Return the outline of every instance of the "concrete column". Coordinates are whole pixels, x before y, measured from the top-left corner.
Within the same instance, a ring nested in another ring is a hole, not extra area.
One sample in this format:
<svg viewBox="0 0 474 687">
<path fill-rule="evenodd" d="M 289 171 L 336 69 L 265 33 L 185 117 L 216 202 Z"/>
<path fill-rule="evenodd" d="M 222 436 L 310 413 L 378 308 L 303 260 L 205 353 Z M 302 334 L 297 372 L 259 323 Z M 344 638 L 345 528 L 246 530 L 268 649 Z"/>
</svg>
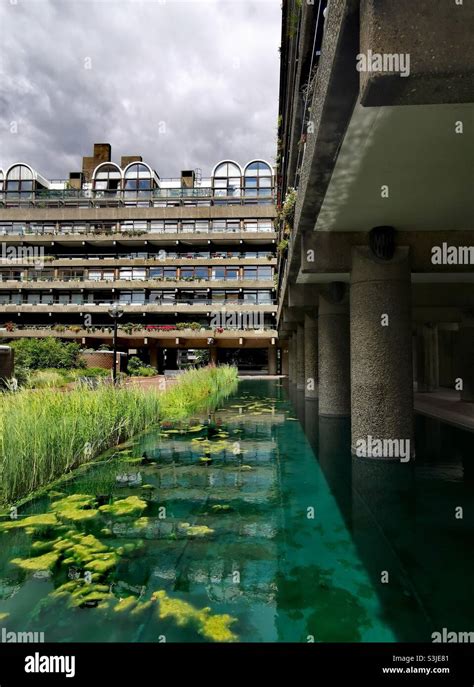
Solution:
<svg viewBox="0 0 474 687">
<path fill-rule="evenodd" d="M 414 449 L 411 306 L 411 277 L 409 248 L 403 247 L 397 248 L 391 261 L 374 258 L 368 247 L 355 247 L 352 253 L 352 267 L 350 300 L 351 348 L 351 359 L 352 451 L 356 450 L 358 441 L 368 441 L 369 435 L 373 439 L 409 441 L 410 454 Z M 405 442 L 396 445 L 403 450 L 408 446 Z"/>
<path fill-rule="evenodd" d="M 417 359 L 416 363 L 417 373 L 417 392 L 434 392 L 439 386 L 439 357 L 438 328 L 436 324 L 429 323 L 417 326 L 416 341 L 416 355 Z"/>
<path fill-rule="evenodd" d="M 281 351 L 281 374 L 288 376 L 289 374 L 289 341 L 283 341 Z"/>
<path fill-rule="evenodd" d="M 455 388 L 461 389 L 461 401 L 474 402 L 474 322 L 461 324 L 458 334 L 457 344 L 456 367 L 457 372 L 455 382 Z"/>
<path fill-rule="evenodd" d="M 215 347 L 210 347 L 210 359 L 209 357 L 210 364 L 217 365 L 218 358 L 217 355 L 217 348 Z"/>
<path fill-rule="evenodd" d="M 277 350 L 276 346 L 272 345 L 268 347 L 268 375 L 277 375 Z"/>
<path fill-rule="evenodd" d="M 350 415 L 350 358 L 349 347 L 350 343 L 348 303 L 342 302 L 334 303 L 320 295 L 319 302 L 318 337 L 319 400 L 319 414 L 325 416 L 337 416 L 342 417 Z"/>
<path fill-rule="evenodd" d="M 150 360 L 150 365 L 153 367 L 158 368 L 158 350 L 156 345 L 154 346 L 150 346 L 149 352 Z"/>
<path fill-rule="evenodd" d="M 305 337 L 304 344 L 305 382 L 305 398 L 315 399 L 318 395 L 318 325 L 317 318 L 312 315 L 305 315 L 304 328 L 304 333 Z"/>
<path fill-rule="evenodd" d="M 294 384 L 296 383 L 296 357 L 295 336 L 294 332 L 290 334 L 289 343 L 289 381 Z"/>
<path fill-rule="evenodd" d="M 304 345 L 305 341 L 304 328 L 304 324 L 298 322 L 296 336 L 296 381 L 298 390 L 303 390 L 305 387 L 305 362 Z"/>
</svg>

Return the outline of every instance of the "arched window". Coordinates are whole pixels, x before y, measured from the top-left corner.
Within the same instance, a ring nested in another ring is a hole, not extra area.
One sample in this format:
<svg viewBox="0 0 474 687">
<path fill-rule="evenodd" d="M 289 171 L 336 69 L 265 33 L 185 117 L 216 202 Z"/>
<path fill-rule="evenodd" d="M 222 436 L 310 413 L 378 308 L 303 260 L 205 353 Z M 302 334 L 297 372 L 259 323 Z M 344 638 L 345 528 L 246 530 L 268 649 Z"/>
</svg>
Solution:
<svg viewBox="0 0 474 687">
<path fill-rule="evenodd" d="M 155 185 L 153 172 L 149 166 L 144 163 L 137 162 L 129 164 L 125 169 L 124 174 L 124 184 L 125 196 L 129 198 L 134 197 L 149 197 Z"/>
<path fill-rule="evenodd" d="M 115 164 L 110 162 L 106 162 L 99 165 L 95 170 L 93 176 L 93 190 L 97 196 L 103 196 L 114 195 L 121 190 L 122 170 Z"/>
<path fill-rule="evenodd" d="M 269 164 L 262 160 L 253 160 L 246 165 L 244 173 L 244 192 L 246 197 L 258 197 L 265 196 L 267 197 L 272 195 L 273 177 L 272 170 Z"/>
<path fill-rule="evenodd" d="M 213 175 L 213 187 L 215 196 L 240 196 L 241 192 L 241 185 L 242 171 L 239 165 L 232 161 L 222 161 L 214 168 Z"/>
<path fill-rule="evenodd" d="M 21 200 L 28 200 L 33 197 L 35 174 L 31 167 L 25 164 L 19 163 L 10 167 L 6 174 L 5 183 L 5 189 L 11 198 L 17 198 Z"/>
</svg>

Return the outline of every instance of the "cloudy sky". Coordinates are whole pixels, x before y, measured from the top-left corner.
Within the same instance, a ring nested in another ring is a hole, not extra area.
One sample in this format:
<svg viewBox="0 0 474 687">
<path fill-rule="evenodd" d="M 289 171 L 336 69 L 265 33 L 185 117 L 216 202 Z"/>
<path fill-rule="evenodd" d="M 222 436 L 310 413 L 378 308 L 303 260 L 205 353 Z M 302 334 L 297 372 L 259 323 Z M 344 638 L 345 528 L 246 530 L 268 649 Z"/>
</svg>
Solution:
<svg viewBox="0 0 474 687">
<path fill-rule="evenodd" d="M 275 161 L 281 9 L 279 0 L 0 0 L 0 168 L 20 160 L 29 163 L 47 178 L 67 178 L 69 171 L 80 171 L 82 155 L 91 155 L 93 142 L 110 142 L 115 162 L 124 154 L 140 154 L 163 177 L 178 177 L 181 169 L 201 167 L 205 176 L 217 160 L 230 157 L 244 164 L 253 157 Z"/>
</svg>

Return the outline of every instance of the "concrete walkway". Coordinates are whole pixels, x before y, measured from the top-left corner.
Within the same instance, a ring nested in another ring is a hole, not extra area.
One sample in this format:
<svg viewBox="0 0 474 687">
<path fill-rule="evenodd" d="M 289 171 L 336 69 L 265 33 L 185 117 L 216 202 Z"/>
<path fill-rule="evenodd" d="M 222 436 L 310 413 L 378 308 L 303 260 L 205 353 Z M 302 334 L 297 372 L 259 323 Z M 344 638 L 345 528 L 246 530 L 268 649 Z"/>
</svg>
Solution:
<svg viewBox="0 0 474 687">
<path fill-rule="evenodd" d="M 423 393 L 415 392 L 415 411 L 424 415 L 435 418 L 456 426 L 474 431 L 474 403 L 459 401 L 460 393 L 456 391 L 447 389 L 440 389 L 435 392 Z"/>
</svg>

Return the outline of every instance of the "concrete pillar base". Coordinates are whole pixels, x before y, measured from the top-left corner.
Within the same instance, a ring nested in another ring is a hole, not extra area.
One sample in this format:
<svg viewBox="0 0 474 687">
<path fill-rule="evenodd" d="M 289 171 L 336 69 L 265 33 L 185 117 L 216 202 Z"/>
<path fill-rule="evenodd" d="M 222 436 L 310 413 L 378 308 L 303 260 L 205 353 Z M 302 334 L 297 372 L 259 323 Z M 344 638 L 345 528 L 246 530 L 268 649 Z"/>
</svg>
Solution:
<svg viewBox="0 0 474 687">
<path fill-rule="evenodd" d="M 277 374 L 277 351 L 276 346 L 268 346 L 268 374 L 273 376 Z"/>
</svg>

